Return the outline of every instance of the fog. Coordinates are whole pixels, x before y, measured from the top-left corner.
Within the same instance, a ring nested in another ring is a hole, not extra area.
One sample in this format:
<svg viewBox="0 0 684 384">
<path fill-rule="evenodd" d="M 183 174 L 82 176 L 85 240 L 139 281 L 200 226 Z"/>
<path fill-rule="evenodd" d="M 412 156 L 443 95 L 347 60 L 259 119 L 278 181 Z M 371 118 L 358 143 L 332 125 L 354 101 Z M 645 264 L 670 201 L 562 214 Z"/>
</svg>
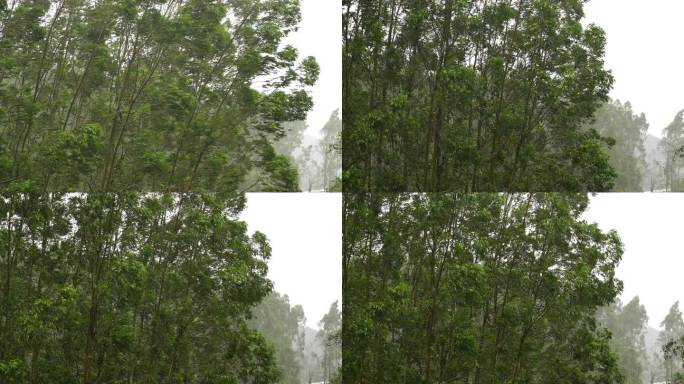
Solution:
<svg viewBox="0 0 684 384">
<path fill-rule="evenodd" d="M 310 194 L 300 193 L 249 193 L 247 197 L 247 207 L 240 217 L 248 223 L 249 232 L 260 231 L 267 235 L 272 249 L 272 256 L 269 265 L 268 277 L 274 282 L 275 290 L 282 294 L 287 294 L 293 305 L 300 304 L 304 308 L 307 326 L 317 329 L 319 320 L 326 314 L 334 301 L 342 302 L 341 281 L 341 193 Z"/>
<path fill-rule="evenodd" d="M 610 193 L 598 194 L 590 199 L 590 206 L 584 216 L 588 221 L 597 223 L 602 230 L 617 230 L 624 246 L 623 258 L 616 271 L 617 277 L 624 282 L 624 290 L 620 299 L 626 303 L 637 295 L 647 310 L 651 327 L 658 328 L 673 302 L 683 299 L 684 285 L 682 274 L 684 265 L 681 225 L 684 208 L 684 194 L 626 194 Z"/>
<path fill-rule="evenodd" d="M 650 123 L 649 133 L 660 138 L 663 129 L 671 122 L 678 111 L 684 108 L 684 101 L 681 96 L 681 91 L 684 87 L 684 73 L 681 69 L 684 53 L 679 47 L 679 40 L 684 30 L 681 20 L 684 10 L 684 3 L 680 0 L 591 0 L 585 6 L 585 24 L 593 23 L 598 25 L 606 31 L 607 43 L 605 61 L 615 78 L 614 88 L 610 94 L 612 98 L 631 102 L 636 112 L 645 113 Z"/>
</svg>

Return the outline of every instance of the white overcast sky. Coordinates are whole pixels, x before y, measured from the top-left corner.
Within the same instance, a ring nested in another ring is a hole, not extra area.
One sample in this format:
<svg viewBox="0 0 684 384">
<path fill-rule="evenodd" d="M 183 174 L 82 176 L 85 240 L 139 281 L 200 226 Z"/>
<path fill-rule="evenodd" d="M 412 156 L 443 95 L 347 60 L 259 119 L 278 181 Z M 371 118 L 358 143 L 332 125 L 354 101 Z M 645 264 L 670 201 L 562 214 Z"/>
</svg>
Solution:
<svg viewBox="0 0 684 384">
<path fill-rule="evenodd" d="M 665 194 L 655 194 L 639 193 L 633 194 L 610 193 L 600 194 L 590 198 L 590 207 L 583 217 L 590 222 L 596 222 L 602 230 L 616 229 L 624 245 L 623 258 L 615 274 L 624 282 L 624 289 L 621 299 L 625 304 L 638 294 L 648 313 L 650 327 L 657 328 L 673 303 L 679 299 L 684 307 L 684 247 L 682 227 L 684 220 L 684 194 L 669 193 Z"/>
<path fill-rule="evenodd" d="M 308 128 L 307 132 L 314 135 L 321 129 L 335 109 L 341 109 L 342 66 L 341 55 L 342 45 L 340 0 L 301 0 L 300 6 L 302 17 L 299 30 L 288 37 L 286 43 L 291 44 L 297 48 L 301 57 L 314 56 L 319 64 L 321 69 L 319 80 L 312 90 L 314 106 L 307 119 Z"/>
<path fill-rule="evenodd" d="M 635 112 L 645 113 L 650 124 L 649 133 L 662 138 L 661 132 L 671 122 L 678 111 L 684 109 L 684 50 L 681 46 L 681 38 L 684 34 L 684 0 L 590 0 L 585 6 L 586 22 L 596 24 L 604 29 L 607 35 L 606 66 L 611 69 L 615 78 L 614 88 L 611 93 L 611 98 L 631 102 Z"/>
<path fill-rule="evenodd" d="M 289 295 L 291 305 L 301 304 L 304 309 L 308 326 L 317 329 L 319 320 L 326 314 L 333 302 L 337 300 L 341 306 L 341 298 L 342 274 L 341 269 L 342 225 L 341 220 L 342 198 L 340 193 L 248 193 L 247 198 L 247 206 L 241 217 L 247 224 L 250 234 L 258 230 L 266 235 L 272 248 L 272 256 L 269 262 L 269 277 L 274 283 L 276 292 Z"/>
</svg>

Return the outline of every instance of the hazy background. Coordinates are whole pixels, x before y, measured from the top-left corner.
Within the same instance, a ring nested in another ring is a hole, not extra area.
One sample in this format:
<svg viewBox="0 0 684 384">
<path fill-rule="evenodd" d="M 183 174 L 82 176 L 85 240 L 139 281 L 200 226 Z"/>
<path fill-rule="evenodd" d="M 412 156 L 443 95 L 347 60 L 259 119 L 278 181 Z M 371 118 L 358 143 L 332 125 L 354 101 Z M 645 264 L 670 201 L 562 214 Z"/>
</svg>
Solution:
<svg viewBox="0 0 684 384">
<path fill-rule="evenodd" d="M 269 265 L 268 277 L 274 282 L 276 292 L 288 295 L 293 306 L 299 304 L 303 306 L 309 327 L 318 329 L 318 322 L 328 311 L 332 303 L 337 299 L 341 307 L 342 291 L 341 262 L 342 231 L 341 222 L 342 198 L 340 193 L 307 194 L 303 193 L 248 193 L 247 198 L 247 206 L 241 217 L 247 224 L 250 234 L 257 230 L 267 235 L 272 248 L 272 255 Z"/>
<path fill-rule="evenodd" d="M 636 112 L 645 113 L 650 124 L 649 133 L 660 138 L 663 129 L 673 120 L 676 113 L 684 108 L 684 52 L 679 41 L 684 32 L 682 20 L 684 16 L 684 0 L 591 0 L 585 5 L 586 23 L 594 23 L 605 29 L 607 37 L 606 58 L 606 67 L 612 70 L 616 80 L 611 94 L 612 98 L 631 102 Z"/>
<path fill-rule="evenodd" d="M 623 258 L 616 272 L 617 276 L 624 282 L 624 290 L 621 299 L 623 303 L 629 302 L 635 295 L 639 296 L 648 313 L 650 326 L 657 329 L 674 302 L 684 297 L 684 267 L 682 225 L 684 218 L 684 194 L 609 193 L 599 194 L 590 198 L 590 206 L 584 216 L 586 220 L 597 223 L 602 230 L 617 230 L 624 246 Z"/>
<path fill-rule="evenodd" d="M 288 37 L 284 42 L 294 46 L 298 49 L 301 57 L 314 56 L 319 64 L 321 69 L 319 80 L 312 90 L 314 105 L 313 109 L 307 117 L 308 133 L 314 136 L 320 130 L 329 118 L 332 111 L 341 107 L 342 79 L 342 66 L 341 55 L 342 45 L 340 0 L 301 0 L 301 10 L 302 18 L 299 30 Z"/>
</svg>

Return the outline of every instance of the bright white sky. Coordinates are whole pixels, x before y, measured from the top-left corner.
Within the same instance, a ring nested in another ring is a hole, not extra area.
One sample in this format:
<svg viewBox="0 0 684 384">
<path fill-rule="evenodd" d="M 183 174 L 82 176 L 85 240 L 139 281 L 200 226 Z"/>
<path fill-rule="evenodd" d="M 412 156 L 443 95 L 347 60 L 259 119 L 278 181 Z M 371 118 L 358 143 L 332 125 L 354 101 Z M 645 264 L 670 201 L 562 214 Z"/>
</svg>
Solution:
<svg viewBox="0 0 684 384">
<path fill-rule="evenodd" d="M 624 245 L 623 258 L 615 274 L 624 282 L 624 290 L 621 299 L 625 304 L 637 294 L 640 298 L 641 302 L 646 308 L 649 319 L 649 325 L 657 329 L 673 303 L 679 299 L 684 304 L 684 261 L 683 255 L 682 228 L 684 206 L 684 194 L 669 193 L 665 194 L 637 193 L 633 194 L 610 193 L 597 195 L 590 198 L 590 207 L 583 217 L 590 222 L 596 222 L 602 230 L 616 229 Z"/>
<path fill-rule="evenodd" d="M 341 109 L 342 79 L 342 66 L 341 53 L 342 49 L 340 0 L 301 0 L 300 6 L 302 17 L 299 30 L 288 37 L 286 43 L 291 44 L 297 48 L 301 57 L 314 56 L 321 68 L 319 80 L 312 90 L 314 106 L 307 119 L 308 128 L 307 132 L 315 136 L 327 121 L 335 109 Z"/>
<path fill-rule="evenodd" d="M 247 208 L 240 217 L 247 223 L 250 234 L 257 230 L 265 234 L 269 240 L 272 248 L 272 256 L 269 262 L 269 277 L 274 283 L 276 292 L 289 295 L 291 305 L 299 304 L 303 306 L 308 326 L 318 330 L 318 321 L 327 313 L 332 303 L 337 300 L 341 306 L 342 270 L 341 266 L 342 228 L 341 218 L 342 206 L 342 198 L 340 193 L 248 193 L 247 198 Z"/>
<path fill-rule="evenodd" d="M 681 20 L 684 15 L 684 0 L 590 0 L 585 6 L 586 22 L 595 24 L 603 28 L 607 33 L 606 64 L 607 68 L 611 69 L 615 78 L 614 88 L 611 93 L 611 98 L 631 102 L 636 113 L 645 113 L 650 124 L 649 133 L 660 138 L 663 129 L 673 120 L 676 113 L 684 108 L 684 51 L 681 47 L 681 38 L 684 33 L 684 25 Z"/>
</svg>

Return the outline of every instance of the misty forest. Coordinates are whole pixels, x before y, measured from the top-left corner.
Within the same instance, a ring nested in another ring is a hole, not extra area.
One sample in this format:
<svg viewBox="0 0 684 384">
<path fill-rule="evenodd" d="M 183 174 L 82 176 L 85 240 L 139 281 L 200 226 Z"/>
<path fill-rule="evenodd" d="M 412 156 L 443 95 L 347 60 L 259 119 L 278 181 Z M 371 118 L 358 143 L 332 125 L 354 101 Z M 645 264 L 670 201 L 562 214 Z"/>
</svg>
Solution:
<svg viewBox="0 0 684 384">
<path fill-rule="evenodd" d="M 659 320 L 660 330 L 648 326 L 648 315 L 638 296 L 623 304 L 619 299 L 624 284 L 614 275 L 623 253 L 621 239 L 615 231 L 606 232 L 580 218 L 588 207 L 589 197 L 583 194 L 508 194 L 490 193 L 468 194 L 347 194 L 344 199 L 343 290 L 343 377 L 345 384 L 438 383 L 494 384 L 595 383 L 613 384 L 684 383 L 684 323 L 678 303 L 674 303 L 666 317 Z"/>
<path fill-rule="evenodd" d="M 304 120 L 313 103 L 310 91 L 321 71 L 314 57 L 301 58 L 296 48 L 283 42 L 297 28 L 301 18 L 299 0 L 118 0 L 110 1 L 76 0 L 0 0 L 0 189 L 11 191 L 179 191 L 299 191 L 298 169 L 285 154 L 276 152 L 274 144 L 287 134 L 285 122 Z"/>
<path fill-rule="evenodd" d="M 339 382 L 341 313 L 336 302 L 318 324 L 317 330 L 305 326 L 304 308 L 290 304 L 287 296 L 274 291 L 267 274 L 271 249 L 265 233 L 248 233 L 246 224 L 237 218 L 245 206 L 245 195 L 153 194 L 52 194 L 36 195 L 8 194 L 0 198 L 0 384 L 134 383 L 294 384 Z"/>
<path fill-rule="evenodd" d="M 604 64 L 606 37 L 600 26 L 584 24 L 584 0 L 504 0 L 388 1 L 343 0 L 343 33 L 344 183 L 348 191 L 601 191 L 684 190 L 681 173 L 684 132 L 681 111 L 668 127 L 653 127 L 664 136 L 662 140 L 648 133 L 646 117 L 633 111 L 629 102 L 608 99 L 615 80 Z"/>
<path fill-rule="evenodd" d="M 316 136 L 307 131 L 307 123 L 301 120 L 285 123 L 284 128 L 287 133 L 274 144 L 276 152 L 285 156 L 297 167 L 299 179 L 299 187 L 301 191 L 311 192 L 313 191 L 342 192 L 342 149 L 341 142 L 342 122 L 339 115 L 339 110 L 335 110 Z"/>
</svg>

